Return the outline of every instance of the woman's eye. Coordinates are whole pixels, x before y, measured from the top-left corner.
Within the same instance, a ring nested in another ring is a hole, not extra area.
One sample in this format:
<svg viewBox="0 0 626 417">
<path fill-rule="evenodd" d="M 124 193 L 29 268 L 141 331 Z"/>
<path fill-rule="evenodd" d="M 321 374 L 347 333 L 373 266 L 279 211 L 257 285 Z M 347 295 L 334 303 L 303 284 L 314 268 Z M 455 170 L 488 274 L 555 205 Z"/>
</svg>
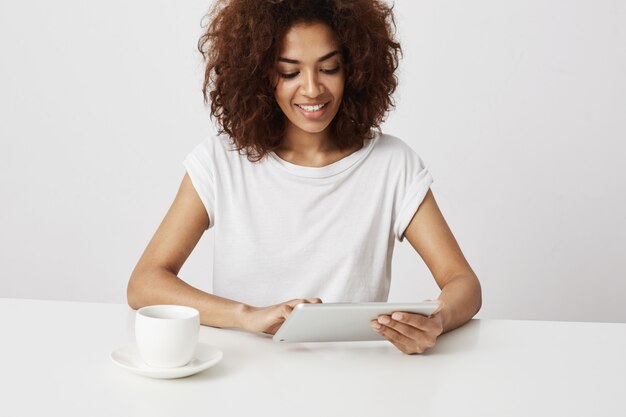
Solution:
<svg viewBox="0 0 626 417">
<path fill-rule="evenodd" d="M 282 78 L 286 78 L 288 79 L 293 78 L 298 75 L 299 72 L 294 72 L 292 73 L 279 73 L 279 74 Z"/>
<path fill-rule="evenodd" d="M 324 69 L 321 71 L 327 74 L 333 74 L 337 73 L 340 69 L 340 68 L 338 65 L 336 68 L 330 69 Z"/>
<path fill-rule="evenodd" d="M 299 74 L 299 70 L 295 72 L 289 73 L 285 73 L 279 72 L 279 75 L 283 78 L 289 79 L 294 78 Z M 340 69 L 340 65 L 335 68 L 329 69 L 323 69 L 320 71 L 326 74 L 333 74 L 337 73 Z"/>
</svg>

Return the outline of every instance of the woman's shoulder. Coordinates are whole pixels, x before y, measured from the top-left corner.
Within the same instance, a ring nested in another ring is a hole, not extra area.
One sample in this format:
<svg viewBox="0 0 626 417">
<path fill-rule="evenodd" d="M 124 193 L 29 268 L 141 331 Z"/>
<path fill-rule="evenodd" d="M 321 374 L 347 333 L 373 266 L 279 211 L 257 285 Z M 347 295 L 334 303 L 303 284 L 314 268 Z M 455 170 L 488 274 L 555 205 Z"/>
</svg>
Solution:
<svg viewBox="0 0 626 417">
<path fill-rule="evenodd" d="M 212 133 L 205 136 L 196 146 L 193 151 L 195 153 L 200 153 L 213 158 L 228 158 L 231 153 L 237 154 L 237 150 L 233 140 L 232 140 L 230 136 L 224 133 Z"/>
<path fill-rule="evenodd" d="M 377 150 L 381 153 L 385 153 L 389 156 L 392 155 L 396 155 L 400 156 L 408 154 L 412 154 L 416 153 L 412 146 L 411 146 L 405 141 L 399 137 L 389 133 L 384 133 L 380 130 L 375 132 L 377 144 L 376 145 Z"/>
<path fill-rule="evenodd" d="M 195 169 L 205 172 L 209 175 L 215 176 L 216 172 L 224 167 L 232 164 L 232 154 L 236 155 L 238 152 L 228 152 L 229 142 L 229 135 L 215 134 L 207 134 L 185 157 L 184 164 L 188 169 L 195 167 Z"/>
<path fill-rule="evenodd" d="M 199 146 L 203 146 L 213 148 L 221 148 L 226 149 L 234 147 L 234 142 L 228 134 L 224 133 L 219 133 L 213 132 L 206 135 L 199 145 Z"/>
<path fill-rule="evenodd" d="M 375 157 L 372 158 L 375 163 L 390 167 L 398 173 L 420 171 L 426 168 L 426 165 L 420 154 L 415 150 L 411 144 L 397 136 L 389 133 L 382 133 L 380 130 L 377 134 L 377 142 L 375 148 Z"/>
</svg>

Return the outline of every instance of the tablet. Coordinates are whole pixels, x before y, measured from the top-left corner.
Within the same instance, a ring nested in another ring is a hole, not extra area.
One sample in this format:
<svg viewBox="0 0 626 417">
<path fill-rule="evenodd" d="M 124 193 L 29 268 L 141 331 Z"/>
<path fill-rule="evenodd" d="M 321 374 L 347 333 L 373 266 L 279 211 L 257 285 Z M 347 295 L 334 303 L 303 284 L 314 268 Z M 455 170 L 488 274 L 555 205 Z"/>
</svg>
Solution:
<svg viewBox="0 0 626 417">
<path fill-rule="evenodd" d="M 429 317 L 438 307 L 438 301 L 417 303 L 387 303 L 383 302 L 363 303 L 335 303 L 301 304 L 296 305 L 291 313 L 273 337 L 274 342 L 323 342 L 356 341 L 387 340 L 372 329 L 370 321 L 382 314 L 390 315 L 396 311 L 422 314 Z"/>
</svg>

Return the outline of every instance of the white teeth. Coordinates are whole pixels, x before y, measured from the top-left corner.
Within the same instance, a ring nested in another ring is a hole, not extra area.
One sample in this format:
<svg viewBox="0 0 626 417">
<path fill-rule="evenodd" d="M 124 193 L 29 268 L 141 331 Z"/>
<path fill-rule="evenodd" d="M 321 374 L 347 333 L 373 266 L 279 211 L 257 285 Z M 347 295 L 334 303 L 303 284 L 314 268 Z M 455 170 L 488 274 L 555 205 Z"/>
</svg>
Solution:
<svg viewBox="0 0 626 417">
<path fill-rule="evenodd" d="M 301 105 L 297 104 L 297 106 L 304 110 L 308 112 L 312 112 L 320 110 L 321 108 L 325 106 L 325 104 L 323 104 L 312 106 Z"/>
</svg>

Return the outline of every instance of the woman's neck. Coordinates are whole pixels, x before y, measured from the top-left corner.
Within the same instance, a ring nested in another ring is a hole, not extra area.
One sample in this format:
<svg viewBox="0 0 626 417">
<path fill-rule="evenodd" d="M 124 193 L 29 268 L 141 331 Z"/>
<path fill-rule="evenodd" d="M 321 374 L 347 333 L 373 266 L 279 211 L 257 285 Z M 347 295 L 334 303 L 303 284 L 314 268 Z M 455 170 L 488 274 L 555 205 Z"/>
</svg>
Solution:
<svg viewBox="0 0 626 417">
<path fill-rule="evenodd" d="M 313 133 L 300 130 L 296 131 L 287 129 L 281 145 L 274 151 L 281 159 L 297 165 L 313 167 L 322 167 L 333 163 L 355 152 L 358 148 L 349 149 L 340 151 L 330 136 L 327 129 L 323 132 Z"/>
<path fill-rule="evenodd" d="M 337 148 L 327 129 L 321 132 L 307 132 L 297 128 L 292 125 L 288 125 L 286 129 L 281 143 L 278 149 L 280 150 L 313 157 L 317 155 L 321 155 L 336 151 Z"/>
</svg>

